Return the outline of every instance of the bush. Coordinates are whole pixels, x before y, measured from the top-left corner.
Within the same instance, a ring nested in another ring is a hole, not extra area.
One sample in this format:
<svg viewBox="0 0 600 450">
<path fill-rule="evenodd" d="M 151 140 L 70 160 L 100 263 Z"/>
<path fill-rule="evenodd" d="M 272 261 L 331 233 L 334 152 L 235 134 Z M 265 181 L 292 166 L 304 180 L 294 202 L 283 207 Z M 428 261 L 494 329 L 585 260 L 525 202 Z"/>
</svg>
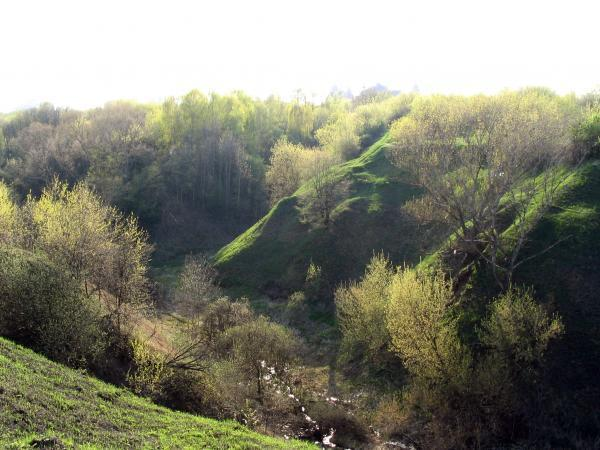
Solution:
<svg viewBox="0 0 600 450">
<path fill-rule="evenodd" d="M 359 282 L 355 282 L 339 287 L 336 292 L 335 297 L 338 321 L 342 334 L 341 356 L 343 360 L 353 361 L 364 367 L 377 371 L 388 370 L 395 365 L 393 361 L 398 359 L 389 352 L 390 340 L 390 335 L 384 324 L 390 296 L 389 292 L 395 271 L 386 257 L 380 254 L 373 257 L 366 269 L 364 276 Z M 397 377 L 398 373 L 394 373 L 392 377 Z"/>
<path fill-rule="evenodd" d="M 18 242 L 20 231 L 19 233 L 20 224 L 19 209 L 13 201 L 11 193 L 7 186 L 0 181 L 0 244 L 14 245 Z"/>
<path fill-rule="evenodd" d="M 80 286 L 43 255 L 5 247 L 0 249 L 0 302 L 2 306 L 0 313 L 0 333 L 43 353 L 53 359 L 76 366 L 85 366 L 102 350 L 105 340 L 100 328 L 99 313 L 82 293 Z"/>
<path fill-rule="evenodd" d="M 222 400 L 210 375 L 202 372 L 179 369 L 174 369 L 167 372 L 160 382 L 160 391 L 158 396 L 154 399 L 168 407 L 178 410 L 199 414 L 220 419 L 228 418 L 223 413 L 224 408 L 222 404 Z"/>
<path fill-rule="evenodd" d="M 366 445 L 369 441 L 368 429 L 359 419 L 348 413 L 340 407 L 323 402 L 317 402 L 309 406 L 310 418 L 314 420 L 319 424 L 320 431 L 323 435 L 317 437 L 321 438 L 325 435 L 329 434 L 330 430 L 336 430 L 331 441 L 331 442 L 343 448 L 366 448 L 371 447 Z"/>
<path fill-rule="evenodd" d="M 136 394 L 149 397 L 154 399 L 159 394 L 161 381 L 167 376 L 169 369 L 166 365 L 164 356 L 150 348 L 147 343 L 137 338 L 133 338 L 130 343 L 131 347 L 131 356 L 132 366 L 127 375 L 127 382 L 130 387 Z"/>
<path fill-rule="evenodd" d="M 456 320 L 451 315 L 454 295 L 451 283 L 446 281 L 441 273 L 420 273 L 413 269 L 406 268 L 395 274 L 389 291 L 390 299 L 386 316 L 386 326 L 391 338 L 392 349 L 398 354 L 413 377 L 434 384 L 462 384 L 470 363 L 469 353 L 460 342 Z"/>
<path fill-rule="evenodd" d="M 302 324 L 307 320 L 308 316 L 307 299 L 305 293 L 301 291 L 293 292 L 289 297 L 285 307 L 285 317 L 288 323 L 295 326 L 298 326 Z"/>
<path fill-rule="evenodd" d="M 294 334 L 284 326 L 271 322 L 263 316 L 254 320 L 228 329 L 222 336 L 223 347 L 232 348 L 232 357 L 235 364 L 248 381 L 256 383 L 256 392 L 259 402 L 263 397 L 265 377 L 273 376 L 282 377 L 293 361 L 297 359 L 300 343 Z"/>
<path fill-rule="evenodd" d="M 579 147 L 578 150 L 589 157 L 594 158 L 600 157 L 600 111 L 596 110 L 597 111 L 590 112 L 578 126 L 575 130 L 574 136 L 574 140 L 577 146 Z"/>
<path fill-rule="evenodd" d="M 220 290 L 217 284 L 217 273 L 205 256 L 194 257 L 192 256 L 186 256 L 183 271 L 179 278 L 175 298 L 178 309 L 192 319 L 196 316 L 201 313 L 208 303 L 219 296 Z"/>
</svg>

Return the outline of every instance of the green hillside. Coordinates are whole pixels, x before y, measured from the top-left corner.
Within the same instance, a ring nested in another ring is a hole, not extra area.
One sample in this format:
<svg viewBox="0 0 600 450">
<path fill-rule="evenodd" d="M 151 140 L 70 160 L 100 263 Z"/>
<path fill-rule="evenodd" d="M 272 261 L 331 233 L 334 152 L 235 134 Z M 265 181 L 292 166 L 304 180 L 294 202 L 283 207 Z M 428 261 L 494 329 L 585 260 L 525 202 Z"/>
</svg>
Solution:
<svg viewBox="0 0 600 450">
<path fill-rule="evenodd" d="M 386 153 L 388 138 L 387 134 L 355 159 L 330 169 L 337 183 L 344 188 L 332 213 L 330 226 L 326 227 L 306 219 L 303 213 L 302 199 L 311 193 L 310 182 L 305 184 L 293 195 L 283 199 L 272 208 L 266 216 L 216 254 L 215 262 L 225 285 L 240 285 L 261 290 L 284 286 L 290 290 L 301 287 L 310 261 L 321 267 L 331 285 L 341 281 L 359 276 L 374 252 L 384 251 L 398 264 L 405 262 L 416 263 L 422 255 L 435 248 L 441 240 L 430 237 L 432 228 L 418 223 L 402 210 L 402 206 L 421 192 L 416 187 L 408 183 L 405 176 L 387 160 Z"/>
<path fill-rule="evenodd" d="M 600 390 L 596 379 L 600 371 L 600 235 L 600 161 L 593 161 L 577 169 L 567 181 L 567 186 L 562 193 L 556 206 L 538 225 L 532 234 L 524 256 L 534 255 L 561 239 L 566 239 L 548 252 L 531 260 L 516 273 L 516 282 L 533 286 L 537 297 L 561 315 L 565 326 L 565 334 L 549 355 L 552 366 L 548 373 L 557 389 L 556 401 L 560 404 L 563 398 L 569 398 L 569 405 L 589 410 L 590 414 L 560 419 L 569 420 L 590 421 L 589 426 L 594 427 L 598 425 L 594 420 L 600 420 L 594 408 L 600 400 Z"/>
<path fill-rule="evenodd" d="M 223 422 L 172 411 L 154 404 L 128 392 L 52 362 L 33 352 L 0 338 L 0 448 L 50 447 L 59 448 L 178 448 L 310 448 L 309 444 L 272 438 L 251 431 L 236 422 Z"/>
</svg>

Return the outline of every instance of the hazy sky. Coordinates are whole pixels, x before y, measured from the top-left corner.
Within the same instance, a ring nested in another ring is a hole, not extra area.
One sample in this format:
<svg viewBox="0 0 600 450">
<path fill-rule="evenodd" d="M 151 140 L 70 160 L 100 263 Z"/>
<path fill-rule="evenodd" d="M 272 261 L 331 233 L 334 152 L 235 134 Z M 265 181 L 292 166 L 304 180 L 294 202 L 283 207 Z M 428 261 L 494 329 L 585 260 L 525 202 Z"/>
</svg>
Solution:
<svg viewBox="0 0 600 450">
<path fill-rule="evenodd" d="M 0 9 L 0 35 L 2 46 L 0 65 L 0 111 L 5 112 L 47 101 L 59 105 L 85 109 L 119 97 L 153 102 L 197 88 L 203 91 L 227 92 L 238 88 L 261 98 L 272 93 L 287 97 L 298 87 L 319 99 L 335 86 L 356 91 L 379 82 L 393 89 L 411 90 L 416 84 L 421 92 L 471 93 L 490 92 L 529 85 L 545 85 L 557 91 L 581 93 L 600 87 L 600 53 L 598 49 L 600 22 L 600 0 L 537 1 L 397 0 L 334 1 L 330 0 L 228 1 L 130 1 L 126 0 L 40 1 L 15 0 L 2 2 Z"/>
</svg>

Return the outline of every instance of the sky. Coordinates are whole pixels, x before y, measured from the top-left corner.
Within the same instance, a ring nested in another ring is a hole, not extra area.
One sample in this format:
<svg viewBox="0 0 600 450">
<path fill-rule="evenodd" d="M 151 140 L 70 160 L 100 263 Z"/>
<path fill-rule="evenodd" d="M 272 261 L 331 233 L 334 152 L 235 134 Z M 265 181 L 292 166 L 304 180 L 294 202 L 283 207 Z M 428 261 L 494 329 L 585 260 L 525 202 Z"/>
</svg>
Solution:
<svg viewBox="0 0 600 450">
<path fill-rule="evenodd" d="M 274 94 L 289 99 L 298 88 L 317 102 L 335 87 L 355 92 L 377 83 L 402 91 L 418 90 L 424 93 L 492 93 L 508 88 L 545 85 L 560 93 L 574 92 L 579 94 L 600 88 L 600 59 L 598 31 L 600 24 L 600 0 L 539 1 L 533 0 L 386 0 L 286 0 L 272 1 L 196 0 L 140 1 L 126 0 L 44 1 L 21 0 L 3 2 L 0 8 L 0 112 L 8 112 L 48 101 L 58 106 L 85 109 L 123 98 L 149 103 L 181 95 L 195 88 L 207 93 L 241 90 L 259 98 Z"/>
</svg>

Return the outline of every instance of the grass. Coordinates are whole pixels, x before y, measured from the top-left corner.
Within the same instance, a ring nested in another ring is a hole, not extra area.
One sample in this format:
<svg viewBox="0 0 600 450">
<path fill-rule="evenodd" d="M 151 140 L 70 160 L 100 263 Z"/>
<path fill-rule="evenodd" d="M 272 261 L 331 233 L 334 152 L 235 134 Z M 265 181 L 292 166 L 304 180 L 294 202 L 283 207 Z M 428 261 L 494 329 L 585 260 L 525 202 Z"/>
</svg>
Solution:
<svg viewBox="0 0 600 450">
<path fill-rule="evenodd" d="M 600 370 L 600 304 L 599 300 L 600 284 L 600 240 L 600 160 L 588 162 L 573 170 L 565 180 L 554 205 L 535 226 L 519 256 L 521 260 L 533 257 L 515 270 L 513 283 L 533 290 L 534 297 L 552 314 L 559 315 L 564 325 L 564 334 L 551 345 L 546 355 L 546 364 L 543 375 L 545 383 L 552 389 L 542 403 L 552 411 L 553 418 L 547 417 L 548 423 L 554 420 L 566 429 L 572 429 L 584 436 L 597 436 L 600 419 L 597 406 L 600 402 L 600 386 L 597 381 Z M 489 274 L 483 266 L 471 279 L 473 296 L 470 314 L 475 314 L 474 324 L 486 313 L 485 306 L 492 296 L 499 294 Z M 510 225 L 505 232 L 512 233 Z"/>
<path fill-rule="evenodd" d="M 310 444 L 297 441 L 286 441 L 258 434 L 235 422 L 214 420 L 170 410 L 156 405 L 127 391 L 102 382 L 84 374 L 52 362 L 33 352 L 0 337 L 0 448 L 30 448 L 36 441 L 57 440 L 67 448 L 97 449 L 102 448 L 165 448 L 256 449 L 269 448 L 274 449 L 313 448 Z"/>
<path fill-rule="evenodd" d="M 305 183 L 292 196 L 282 199 L 258 222 L 216 253 L 214 260 L 226 286 L 244 286 L 251 290 L 276 291 L 284 286 L 288 292 L 302 288 L 307 269 L 311 261 L 321 267 L 331 286 L 343 281 L 359 276 L 374 253 L 383 251 L 396 263 L 416 263 L 421 255 L 436 247 L 437 241 L 426 241 L 423 227 L 406 218 L 400 207 L 407 201 L 420 195 L 420 191 L 408 182 L 405 175 L 388 161 L 386 154 L 389 138 L 386 134 L 355 159 L 331 168 L 331 174 L 337 182 L 346 185 L 332 212 L 330 225 L 326 228 L 314 220 L 307 219 L 303 212 L 302 199 L 311 194 L 311 183 Z"/>
<path fill-rule="evenodd" d="M 516 282 L 533 286 L 538 298 L 561 315 L 565 324 L 566 333 L 563 342 L 563 361 L 571 366 L 576 365 L 582 380 L 588 379 L 596 384 L 596 377 L 600 370 L 600 305 L 598 301 L 600 289 L 600 189 L 600 161 L 594 161 L 580 167 L 570 177 L 556 205 L 539 223 L 531 235 L 529 244 L 524 250 L 523 257 L 536 254 L 562 239 L 563 241 L 546 253 L 533 259 L 522 266 L 516 275 Z"/>
</svg>

